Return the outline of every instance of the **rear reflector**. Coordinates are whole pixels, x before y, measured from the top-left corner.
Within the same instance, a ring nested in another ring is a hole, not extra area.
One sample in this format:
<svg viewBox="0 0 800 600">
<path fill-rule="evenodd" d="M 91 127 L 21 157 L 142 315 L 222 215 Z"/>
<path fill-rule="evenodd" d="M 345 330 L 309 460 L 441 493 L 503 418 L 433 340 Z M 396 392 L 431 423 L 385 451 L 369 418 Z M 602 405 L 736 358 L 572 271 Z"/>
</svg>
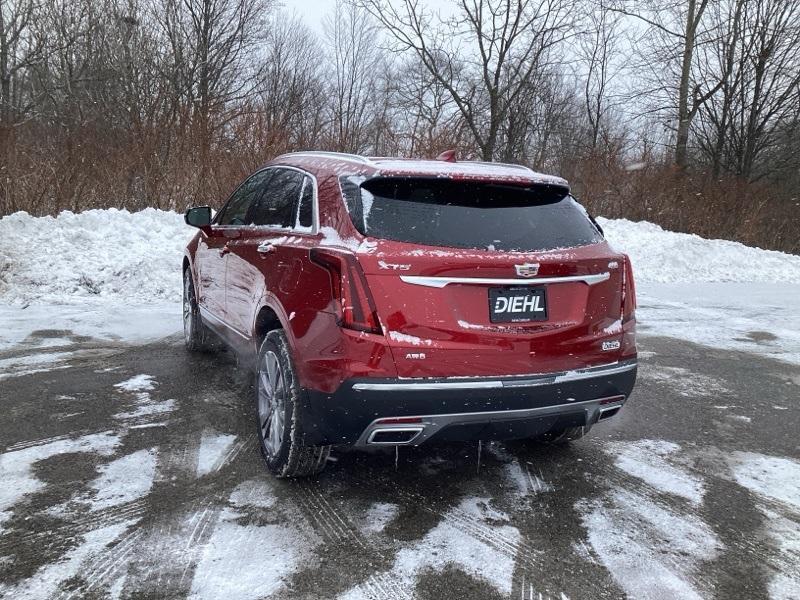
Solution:
<svg viewBox="0 0 800 600">
<path fill-rule="evenodd" d="M 422 417 L 398 417 L 396 418 L 391 418 L 379 419 L 377 423 L 382 425 L 393 424 L 407 424 L 411 423 L 415 424 L 422 423 Z"/>
<path fill-rule="evenodd" d="M 600 405 L 605 405 L 624 401 L 625 397 L 624 395 L 617 395 L 619 396 L 614 396 L 606 398 L 601 399 L 599 402 Z"/>
</svg>

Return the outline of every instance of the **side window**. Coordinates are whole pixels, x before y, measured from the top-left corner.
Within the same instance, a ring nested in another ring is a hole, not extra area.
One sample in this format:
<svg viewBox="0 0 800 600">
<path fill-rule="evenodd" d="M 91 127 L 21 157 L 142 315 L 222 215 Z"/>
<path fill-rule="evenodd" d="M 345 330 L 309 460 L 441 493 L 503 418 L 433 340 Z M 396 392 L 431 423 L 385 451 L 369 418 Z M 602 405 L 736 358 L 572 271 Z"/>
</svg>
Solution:
<svg viewBox="0 0 800 600">
<path fill-rule="evenodd" d="M 303 230 L 310 230 L 313 226 L 313 199 L 314 193 L 313 182 L 310 177 L 305 176 L 298 210 L 298 214 L 296 228 Z"/>
<path fill-rule="evenodd" d="M 235 191 L 222 211 L 216 222 L 217 225 L 245 225 L 248 211 L 254 200 L 256 200 L 263 188 L 263 185 L 271 175 L 270 170 L 264 170 L 255 174 L 248 179 Z"/>
<path fill-rule="evenodd" d="M 288 169 L 273 169 L 274 174 L 268 183 L 265 191 L 255 206 L 252 215 L 252 221 L 254 225 L 263 225 L 287 228 L 291 228 L 294 224 L 295 212 L 299 201 L 304 178 L 302 173 Z"/>
</svg>

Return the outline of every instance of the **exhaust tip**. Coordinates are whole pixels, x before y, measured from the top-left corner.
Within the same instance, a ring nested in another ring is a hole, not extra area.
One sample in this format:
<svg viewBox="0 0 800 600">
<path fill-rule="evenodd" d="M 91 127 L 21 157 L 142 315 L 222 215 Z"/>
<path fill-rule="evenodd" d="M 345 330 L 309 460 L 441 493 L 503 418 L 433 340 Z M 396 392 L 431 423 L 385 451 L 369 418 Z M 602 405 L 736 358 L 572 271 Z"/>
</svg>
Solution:
<svg viewBox="0 0 800 600">
<path fill-rule="evenodd" d="M 422 427 L 396 428 L 390 428 L 376 429 L 372 431 L 368 438 L 367 443 L 374 445 L 405 445 L 410 443 L 423 431 Z"/>
<path fill-rule="evenodd" d="M 598 419 L 598 421 L 604 420 L 614 416 L 619 412 L 622 407 L 620 406 L 612 406 L 614 407 L 602 408 L 600 409 L 600 413 Z"/>
</svg>

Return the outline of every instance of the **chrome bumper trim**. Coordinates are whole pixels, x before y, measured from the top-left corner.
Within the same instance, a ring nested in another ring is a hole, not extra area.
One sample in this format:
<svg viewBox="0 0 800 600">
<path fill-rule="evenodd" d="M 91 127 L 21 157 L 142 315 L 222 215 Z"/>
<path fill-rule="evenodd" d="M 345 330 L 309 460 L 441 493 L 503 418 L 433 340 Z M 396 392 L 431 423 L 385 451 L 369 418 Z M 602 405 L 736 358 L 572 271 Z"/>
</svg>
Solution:
<svg viewBox="0 0 800 600">
<path fill-rule="evenodd" d="M 503 386 L 501 381 L 481 381 L 459 382 L 431 382 L 419 381 L 421 382 L 383 383 L 358 383 L 354 384 L 352 389 L 356 391 L 408 391 L 412 390 L 419 391 L 470 389 L 501 389 Z"/>
<path fill-rule="evenodd" d="M 519 279 L 456 277 L 443 277 L 409 276 L 401 275 L 400 279 L 406 283 L 435 288 L 442 288 L 450 284 L 497 285 L 504 285 L 525 286 L 560 283 L 581 282 L 591 286 L 609 279 L 611 273 L 605 272 L 597 274 L 529 279 Z"/>
<path fill-rule="evenodd" d="M 606 404 L 600 404 L 612 398 L 599 398 L 583 401 L 523 409 L 426 415 L 401 418 L 408 419 L 413 418 L 421 420 L 420 432 L 407 441 L 399 443 L 377 443 L 381 445 L 419 445 L 445 427 L 453 424 L 486 423 L 499 420 L 506 421 L 576 412 L 583 409 L 587 414 L 587 421 L 592 424 L 598 420 L 601 413 L 621 408 L 627 400 L 623 397 Z M 382 417 L 372 422 L 364 431 L 355 445 L 359 446 L 376 445 L 372 440 L 376 432 L 392 430 L 405 431 L 418 428 L 404 425 L 395 426 L 385 423 L 388 417 Z"/>
<path fill-rule="evenodd" d="M 460 381 L 446 381 L 434 382 L 422 380 L 413 381 L 383 382 L 369 383 L 365 382 L 353 384 L 353 391 L 422 391 L 472 389 L 492 389 L 536 387 L 618 374 L 632 370 L 637 367 L 636 359 L 628 361 L 571 371 L 542 374 L 519 378 Z"/>
</svg>

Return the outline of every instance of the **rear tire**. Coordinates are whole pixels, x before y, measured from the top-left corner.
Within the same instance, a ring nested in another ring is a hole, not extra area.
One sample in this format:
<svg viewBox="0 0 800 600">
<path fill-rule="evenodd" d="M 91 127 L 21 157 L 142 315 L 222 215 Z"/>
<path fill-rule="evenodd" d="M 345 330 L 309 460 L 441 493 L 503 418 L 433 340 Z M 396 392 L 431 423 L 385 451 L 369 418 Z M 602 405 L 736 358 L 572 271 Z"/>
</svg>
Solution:
<svg viewBox="0 0 800 600">
<path fill-rule="evenodd" d="M 190 268 L 184 269 L 183 302 L 183 313 L 184 339 L 186 348 L 191 352 L 211 352 L 217 348 L 212 334 L 204 324 L 200 315 Z"/>
<path fill-rule="evenodd" d="M 303 440 L 304 425 L 299 407 L 301 392 L 289 351 L 288 341 L 283 330 L 273 330 L 268 333 L 259 350 L 256 376 L 255 393 L 258 438 L 261 452 L 269 470 L 278 478 L 303 477 L 318 474 L 325 468 L 330 452 L 330 446 L 305 446 Z"/>
</svg>

